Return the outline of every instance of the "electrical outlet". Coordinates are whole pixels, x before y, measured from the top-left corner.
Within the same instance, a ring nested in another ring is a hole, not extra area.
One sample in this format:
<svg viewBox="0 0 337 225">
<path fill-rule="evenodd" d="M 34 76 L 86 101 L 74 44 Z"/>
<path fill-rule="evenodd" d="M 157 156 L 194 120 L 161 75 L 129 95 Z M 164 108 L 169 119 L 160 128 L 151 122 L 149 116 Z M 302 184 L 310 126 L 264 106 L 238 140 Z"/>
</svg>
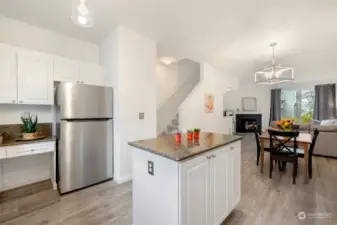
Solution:
<svg viewBox="0 0 337 225">
<path fill-rule="evenodd" d="M 153 177 L 154 175 L 154 163 L 152 161 L 148 161 L 148 174 L 152 175 Z"/>
</svg>

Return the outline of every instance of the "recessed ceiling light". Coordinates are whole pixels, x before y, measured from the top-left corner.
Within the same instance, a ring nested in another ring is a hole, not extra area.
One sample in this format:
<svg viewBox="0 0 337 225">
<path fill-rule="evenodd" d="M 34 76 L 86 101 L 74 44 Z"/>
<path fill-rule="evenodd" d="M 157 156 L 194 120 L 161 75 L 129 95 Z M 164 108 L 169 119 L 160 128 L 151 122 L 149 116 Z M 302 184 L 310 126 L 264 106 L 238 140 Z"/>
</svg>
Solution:
<svg viewBox="0 0 337 225">
<path fill-rule="evenodd" d="M 160 61 L 166 65 L 169 65 L 177 61 L 175 58 L 171 57 L 162 57 L 161 56 Z"/>
</svg>

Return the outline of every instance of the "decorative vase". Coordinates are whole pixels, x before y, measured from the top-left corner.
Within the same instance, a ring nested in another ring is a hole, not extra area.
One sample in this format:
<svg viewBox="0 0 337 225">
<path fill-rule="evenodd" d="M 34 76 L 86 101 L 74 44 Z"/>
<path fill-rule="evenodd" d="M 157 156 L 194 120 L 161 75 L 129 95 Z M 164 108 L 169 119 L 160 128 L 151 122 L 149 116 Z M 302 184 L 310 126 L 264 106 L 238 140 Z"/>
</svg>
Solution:
<svg viewBox="0 0 337 225">
<path fill-rule="evenodd" d="M 181 134 L 176 134 L 175 137 L 175 141 L 177 142 L 181 142 Z"/>
<path fill-rule="evenodd" d="M 188 132 L 187 139 L 189 140 L 193 140 L 193 132 L 189 133 Z"/>
<path fill-rule="evenodd" d="M 196 132 L 196 131 L 192 134 L 194 135 L 194 139 L 199 139 L 199 136 L 200 132 Z"/>
<path fill-rule="evenodd" d="M 37 135 L 36 133 L 23 133 L 22 136 L 23 139 L 27 139 L 27 140 L 31 139 L 35 139 Z"/>
</svg>

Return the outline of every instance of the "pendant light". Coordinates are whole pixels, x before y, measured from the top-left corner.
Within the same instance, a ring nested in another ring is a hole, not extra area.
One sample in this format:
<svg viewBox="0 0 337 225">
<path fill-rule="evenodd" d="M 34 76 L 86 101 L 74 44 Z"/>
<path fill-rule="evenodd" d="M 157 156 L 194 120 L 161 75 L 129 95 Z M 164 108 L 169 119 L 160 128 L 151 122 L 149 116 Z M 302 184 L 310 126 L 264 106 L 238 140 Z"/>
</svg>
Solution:
<svg viewBox="0 0 337 225">
<path fill-rule="evenodd" d="M 89 0 L 73 0 L 72 9 L 72 13 L 71 20 L 76 24 L 82 27 L 92 27 L 94 24 L 94 14 L 90 4 L 89 5 Z"/>
<path fill-rule="evenodd" d="M 273 43 L 269 44 L 272 49 L 272 64 L 256 72 L 255 73 L 255 82 L 258 84 L 277 84 L 292 81 L 294 80 L 294 68 L 290 67 L 283 67 L 275 63 L 275 47 L 277 43 Z"/>
</svg>

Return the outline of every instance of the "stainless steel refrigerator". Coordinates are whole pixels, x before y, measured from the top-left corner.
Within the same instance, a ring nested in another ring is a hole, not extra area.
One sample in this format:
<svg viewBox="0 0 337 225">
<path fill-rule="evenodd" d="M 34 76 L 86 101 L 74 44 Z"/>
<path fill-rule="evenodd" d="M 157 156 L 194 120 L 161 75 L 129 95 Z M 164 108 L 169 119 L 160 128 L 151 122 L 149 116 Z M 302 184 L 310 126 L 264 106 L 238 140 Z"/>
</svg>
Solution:
<svg viewBox="0 0 337 225">
<path fill-rule="evenodd" d="M 112 178 L 113 174 L 113 89 L 108 87 L 103 87 L 93 86 L 75 83 L 55 83 L 56 116 L 57 120 L 56 132 L 58 136 L 57 164 L 58 178 L 58 187 L 61 194 L 83 188 Z"/>
</svg>

